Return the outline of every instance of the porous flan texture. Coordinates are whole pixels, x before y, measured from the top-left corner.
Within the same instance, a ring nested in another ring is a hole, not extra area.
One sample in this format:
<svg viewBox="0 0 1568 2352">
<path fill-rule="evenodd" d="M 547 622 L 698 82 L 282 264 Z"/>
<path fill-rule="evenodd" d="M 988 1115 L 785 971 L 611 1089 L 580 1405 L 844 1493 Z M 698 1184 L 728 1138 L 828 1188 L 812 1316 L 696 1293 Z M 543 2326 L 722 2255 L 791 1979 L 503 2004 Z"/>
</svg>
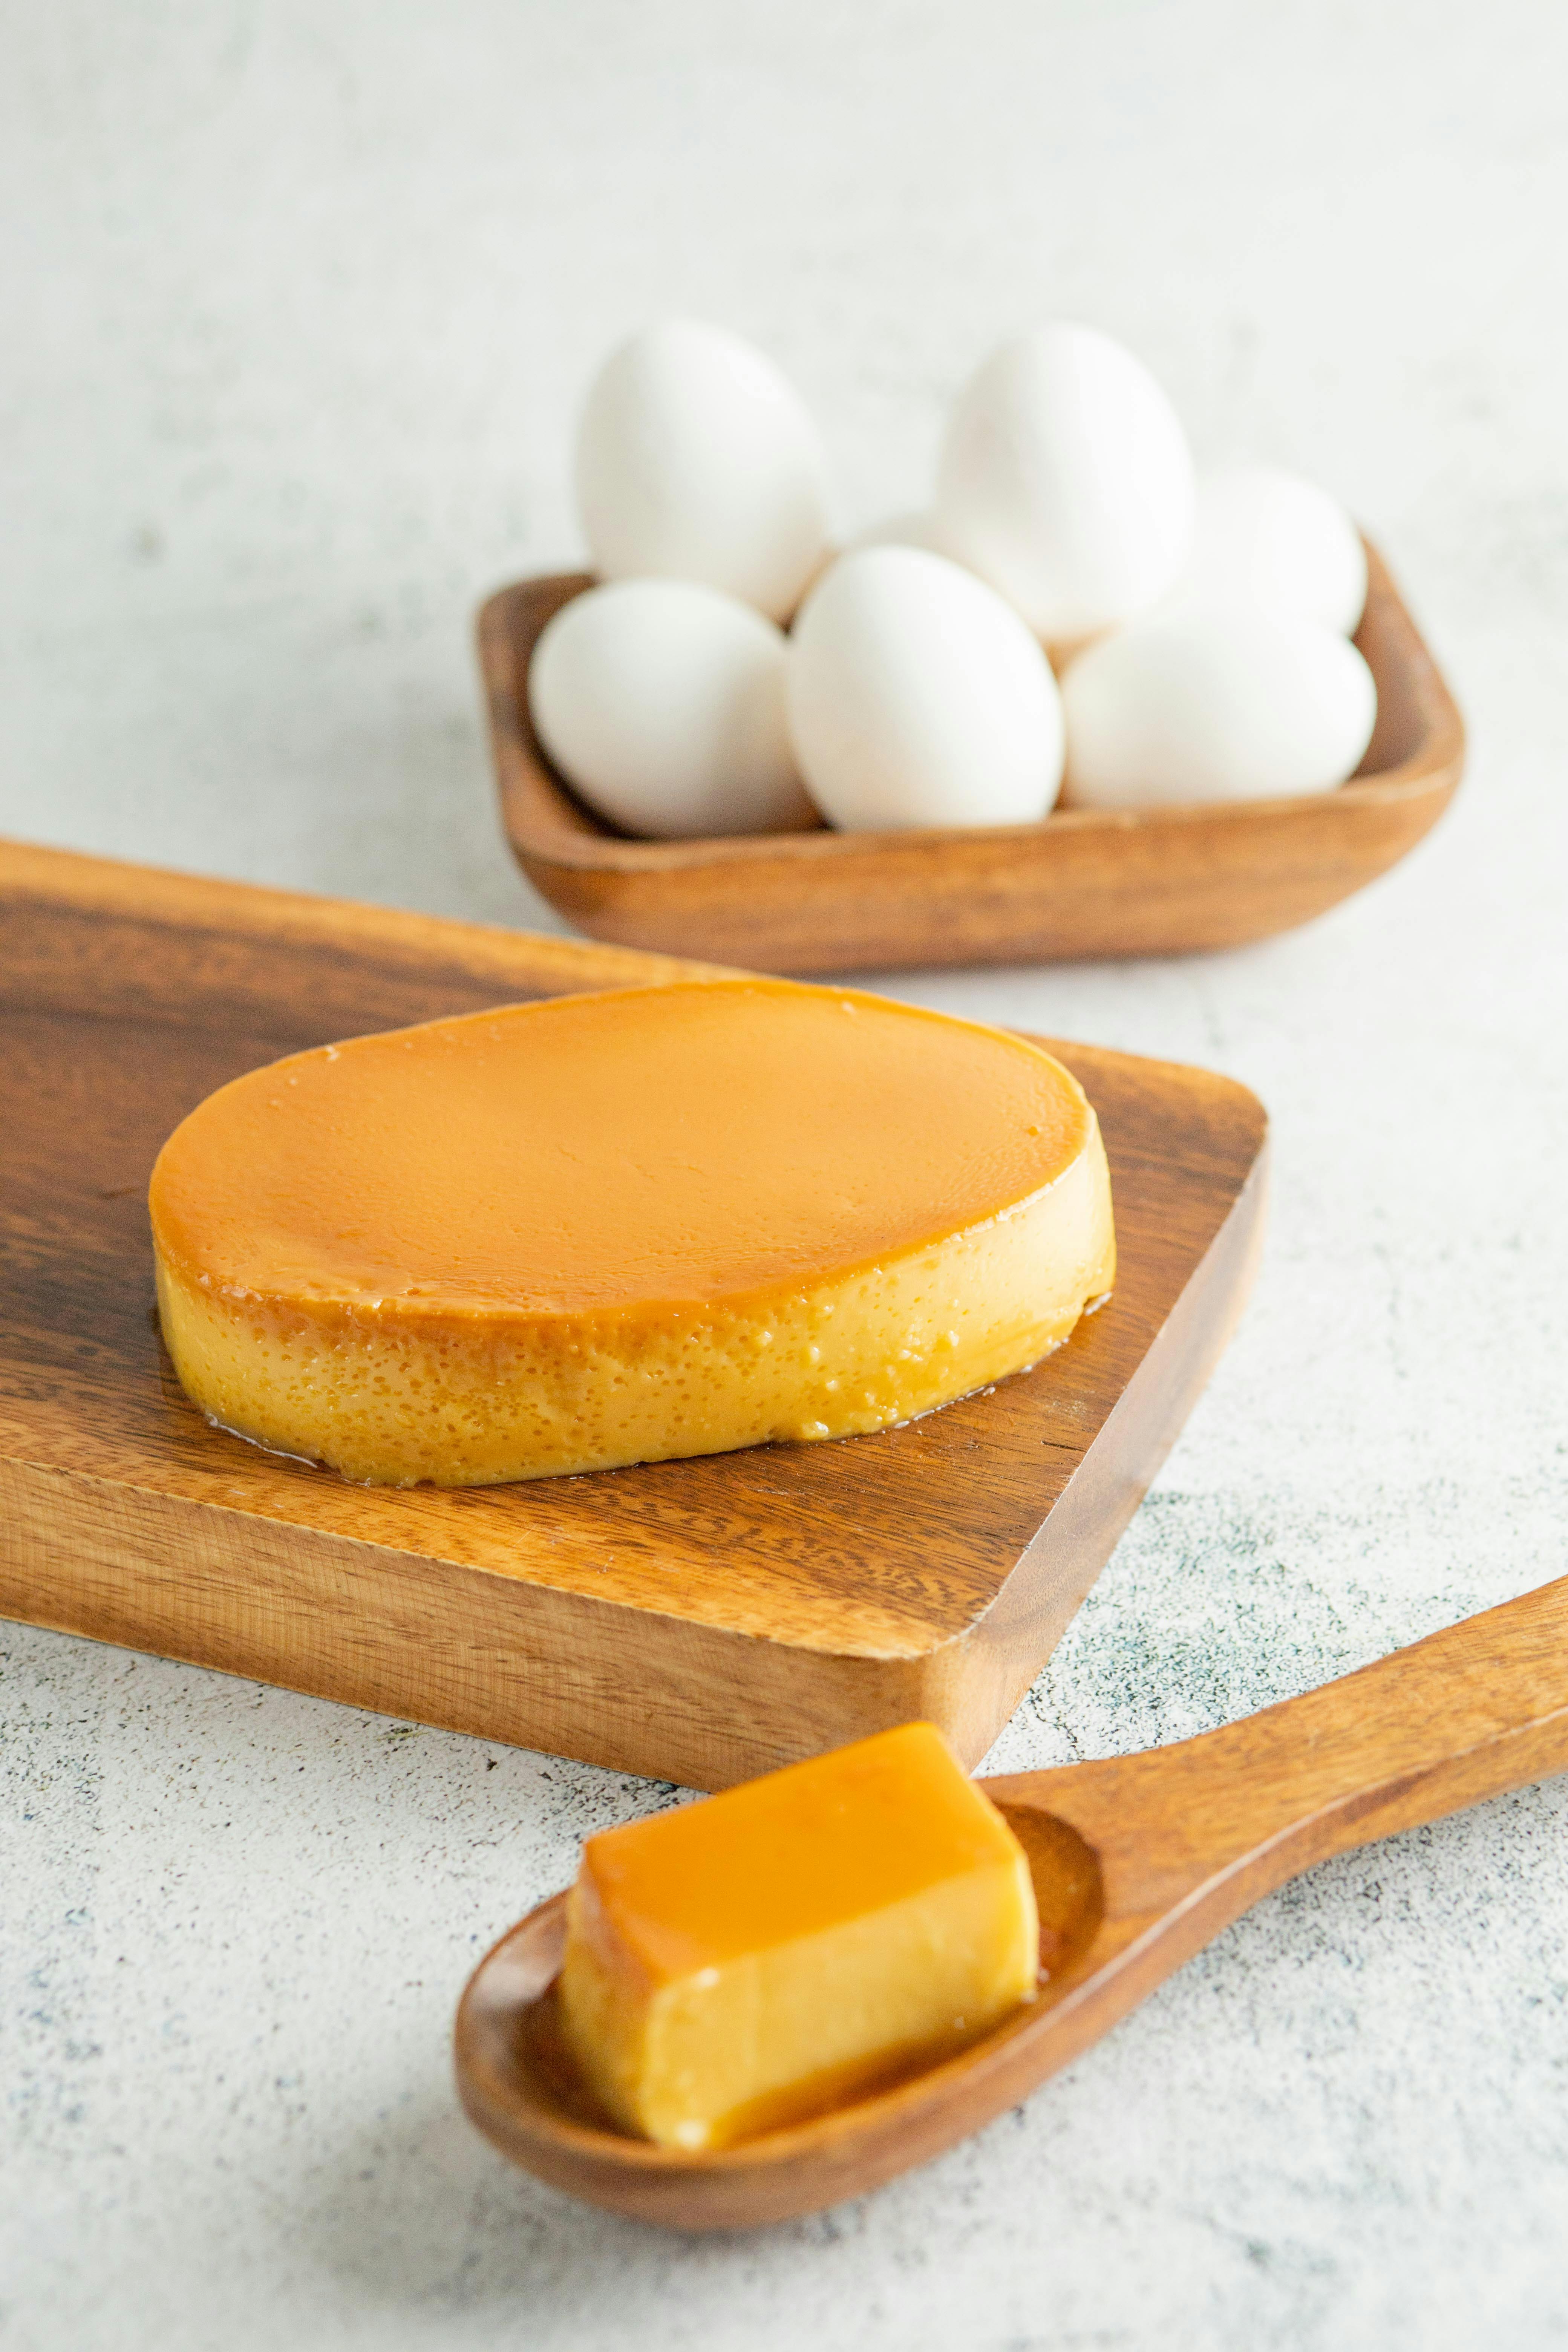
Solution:
<svg viewBox="0 0 1568 2352">
<path fill-rule="evenodd" d="M 1109 1180 L 1095 1117 L 1075 1080 L 1049 1056 L 1016 1036 L 856 992 L 762 979 L 616 991 L 515 1006 L 332 1045 L 247 1074 L 200 1104 L 163 1146 L 150 1191 L 163 1331 L 184 1387 L 208 1417 L 241 1435 L 368 1483 L 465 1486 L 570 1473 L 783 1440 L 822 1440 L 901 1423 L 1037 1360 L 1112 1284 L 1114 1252 Z"/>
<path fill-rule="evenodd" d="M 678 2148 L 715 2147 L 808 2116 L 965 2046 L 1036 1993 L 1039 1959 L 1038 1916 L 1027 1858 L 1002 1816 L 968 1778 L 934 1726 L 909 1723 L 723 1793 L 590 1838 L 570 1901 L 560 1996 L 568 2042 L 587 2082 L 621 2127 Z"/>
</svg>

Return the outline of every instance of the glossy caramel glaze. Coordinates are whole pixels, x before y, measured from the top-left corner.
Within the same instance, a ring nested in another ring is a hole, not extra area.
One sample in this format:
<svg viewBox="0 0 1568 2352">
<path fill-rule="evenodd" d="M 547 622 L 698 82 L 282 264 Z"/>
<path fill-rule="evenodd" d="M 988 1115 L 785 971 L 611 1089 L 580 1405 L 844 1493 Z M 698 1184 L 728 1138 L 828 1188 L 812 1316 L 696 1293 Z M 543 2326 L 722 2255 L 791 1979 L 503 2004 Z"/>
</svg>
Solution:
<svg viewBox="0 0 1568 2352">
<path fill-rule="evenodd" d="M 374 1481 L 474 1483 L 886 1425 L 1017 1369 L 1064 1338 L 1085 1304 L 1109 1286 L 1112 1259 L 1108 1185 L 1095 1118 L 1075 1081 L 1039 1049 L 1010 1035 L 858 993 L 763 980 L 620 991 L 516 1006 L 328 1046 L 247 1075 L 199 1105 L 160 1154 L 150 1193 L 165 1334 L 185 1386 L 211 1417 L 241 1433 Z"/>
<path fill-rule="evenodd" d="M 966 1777 L 938 1730 L 917 1721 L 719 1795 L 589 1839 L 572 1898 L 561 1990 L 567 2038 L 594 2092 L 624 2126 L 678 2147 L 721 2145 L 824 2109 L 964 2046 L 1035 1992 L 1041 1936 L 1027 1857 L 1010 1826 Z"/>
</svg>

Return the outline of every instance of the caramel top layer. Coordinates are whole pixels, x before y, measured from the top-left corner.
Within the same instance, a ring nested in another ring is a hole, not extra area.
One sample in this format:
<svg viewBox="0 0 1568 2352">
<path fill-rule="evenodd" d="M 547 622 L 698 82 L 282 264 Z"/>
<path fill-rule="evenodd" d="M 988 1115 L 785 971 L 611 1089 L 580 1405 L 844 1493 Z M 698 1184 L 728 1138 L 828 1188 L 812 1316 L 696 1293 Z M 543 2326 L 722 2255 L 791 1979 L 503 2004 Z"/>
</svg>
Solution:
<svg viewBox="0 0 1568 2352">
<path fill-rule="evenodd" d="M 855 992 L 759 979 L 608 992 L 513 1006 L 364 1037 L 296 1055 L 234 1080 L 198 1106 L 164 1145 L 151 1180 L 154 1240 L 174 1269 L 225 1294 L 439 1312 L 567 1316 L 732 1300 L 854 1270 L 983 1221 L 1048 1185 L 1079 1155 L 1092 1118 L 1076 1081 L 1046 1054 L 1016 1036 Z"/>
<path fill-rule="evenodd" d="M 944 1882 L 985 1871 L 1017 1872 L 1023 1852 L 1001 1814 L 967 1777 L 939 1731 L 927 1722 L 910 1723 L 689 1805 L 597 1834 L 584 1844 L 584 1875 L 600 1914 L 655 1984 L 812 1937 L 910 1899 Z"/>
</svg>

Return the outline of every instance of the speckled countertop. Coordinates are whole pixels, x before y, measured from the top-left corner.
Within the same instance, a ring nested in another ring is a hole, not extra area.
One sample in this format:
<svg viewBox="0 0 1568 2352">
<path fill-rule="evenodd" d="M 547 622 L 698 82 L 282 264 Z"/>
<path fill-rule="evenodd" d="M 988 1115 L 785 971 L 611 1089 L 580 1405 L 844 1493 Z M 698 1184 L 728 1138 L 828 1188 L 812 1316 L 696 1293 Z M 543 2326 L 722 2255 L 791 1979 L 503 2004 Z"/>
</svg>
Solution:
<svg viewBox="0 0 1568 2352">
<path fill-rule="evenodd" d="M 547 921 L 499 851 L 466 632 L 482 590 L 574 551 L 563 480 L 572 402 L 609 340 L 654 307 L 721 318 L 775 352 L 823 416 L 852 523 L 919 497 L 943 397 L 998 333 L 1058 310 L 1128 336 L 1173 388 L 1203 453 L 1277 457 L 1335 487 L 1380 538 L 1473 724 L 1472 773 L 1450 822 L 1386 882 L 1298 937 L 1180 966 L 901 977 L 900 994 L 1234 1072 L 1275 1115 L 1273 1243 L 1243 1330 L 1091 1601 L 995 1751 L 1013 1767 L 1162 1742 L 1289 1694 L 1564 1570 L 1564 873 L 1568 866 L 1568 363 L 1560 226 L 1568 214 L 1568 18 L 1533 0 L 1407 0 L 1373 12 L 1326 0 L 1005 0 L 732 11 L 713 1 L 98 1 L 5 8 L 4 229 L 13 316 L 0 398 L 0 459 L 15 480 L 0 544 L 0 829 L 65 845 L 519 923 Z M 864 2205 L 738 2242 L 682 2242 L 574 2207 L 505 2168 L 456 2112 L 446 2053 L 452 2003 L 474 1955 L 572 1868 L 578 1835 L 664 1795 L 590 1769 L 396 1724 L 66 1638 L 5 1628 L 0 2343 L 74 2352 L 346 2347 L 1068 2352 L 1068 2347 L 1529 2347 L 1568 2336 L 1568 1792 L 1560 1782 L 1324 1868 L 1265 1904 L 1026 2109 Z"/>
</svg>

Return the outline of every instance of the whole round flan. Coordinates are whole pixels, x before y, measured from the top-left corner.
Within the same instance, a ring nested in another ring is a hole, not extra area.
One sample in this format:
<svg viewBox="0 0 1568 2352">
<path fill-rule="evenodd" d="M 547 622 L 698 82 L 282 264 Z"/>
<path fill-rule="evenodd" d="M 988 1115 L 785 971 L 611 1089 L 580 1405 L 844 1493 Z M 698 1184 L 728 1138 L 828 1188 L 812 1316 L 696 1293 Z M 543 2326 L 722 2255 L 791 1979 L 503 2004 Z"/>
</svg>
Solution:
<svg viewBox="0 0 1568 2352">
<path fill-rule="evenodd" d="M 580 1472 L 777 1441 L 828 1439 L 901 1423 L 1031 1364 L 1060 1342 L 1114 1279 L 1110 1181 L 1095 1115 L 1074 1077 L 1020 1037 L 855 992 L 766 980 L 733 980 L 595 992 L 447 1019 L 300 1054 L 237 1079 L 201 1103 L 169 1138 L 153 1170 L 150 1197 L 163 1331 L 184 1390 L 211 1420 L 272 1450 L 326 1463 L 357 1482 L 465 1486 Z"/>
</svg>

